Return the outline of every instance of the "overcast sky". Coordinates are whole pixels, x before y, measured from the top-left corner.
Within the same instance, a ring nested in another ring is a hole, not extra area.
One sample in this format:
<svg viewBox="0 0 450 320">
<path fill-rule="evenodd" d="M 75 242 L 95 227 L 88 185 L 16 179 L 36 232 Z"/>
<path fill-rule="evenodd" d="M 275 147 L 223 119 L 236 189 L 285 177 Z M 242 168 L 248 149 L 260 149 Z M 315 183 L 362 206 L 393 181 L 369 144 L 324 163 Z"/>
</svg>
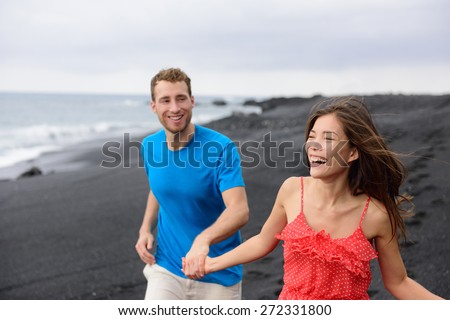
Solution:
<svg viewBox="0 0 450 320">
<path fill-rule="evenodd" d="M 314 94 L 334 95 L 354 93 L 450 93 L 450 1 L 446 0 L 258 0 L 72 0 L 0 0 L 0 91 L 10 91 L 148 94 L 149 80 L 160 69 L 173 66 L 181 67 L 189 74 L 193 82 L 193 95 L 216 94 L 254 96 L 308 96 Z"/>
</svg>

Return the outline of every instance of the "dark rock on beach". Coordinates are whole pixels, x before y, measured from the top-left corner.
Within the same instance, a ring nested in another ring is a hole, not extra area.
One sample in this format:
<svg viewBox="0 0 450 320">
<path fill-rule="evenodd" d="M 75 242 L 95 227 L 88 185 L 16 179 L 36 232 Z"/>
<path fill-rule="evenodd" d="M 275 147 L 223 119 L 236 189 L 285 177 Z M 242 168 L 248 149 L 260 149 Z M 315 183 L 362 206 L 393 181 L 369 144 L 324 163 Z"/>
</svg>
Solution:
<svg viewBox="0 0 450 320">
<path fill-rule="evenodd" d="M 75 170 L 35 176 L 31 179 L 0 181 L 0 254 L 2 258 L 0 265 L 0 299 L 143 299 L 146 281 L 142 273 L 143 265 L 135 252 L 134 246 L 142 219 L 149 187 L 144 172 L 136 155 L 125 165 L 114 168 L 103 168 L 99 166 L 102 158 L 101 145 L 80 154 L 76 160 L 82 159 L 87 166 Z M 402 247 L 402 254 L 409 275 L 436 294 L 450 299 L 449 275 L 450 271 L 448 231 L 450 227 L 450 145 L 450 95 L 376 95 L 362 97 L 369 105 L 378 128 L 394 150 L 400 153 L 410 172 L 403 190 L 415 196 L 415 216 L 407 221 L 409 239 Z M 304 127 L 311 107 L 323 98 L 316 96 L 309 98 L 278 98 L 257 102 L 265 110 L 261 115 L 235 116 L 209 123 L 207 126 L 229 135 L 241 149 L 243 171 L 251 211 L 249 223 L 242 229 L 243 238 L 247 239 L 258 232 L 269 215 L 280 185 L 289 176 L 309 175 L 303 159 Z M 244 267 L 243 299 L 276 299 L 283 284 L 283 268 L 282 247 L 280 244 L 271 254 Z M 373 280 L 369 292 L 372 299 L 392 299 L 389 293 L 384 289 L 376 260 L 373 264 Z"/>
<path fill-rule="evenodd" d="M 36 176 L 42 175 L 42 170 L 37 167 L 31 167 L 31 168 L 21 174 L 20 175 L 18 178 L 24 178 Z"/>
<path fill-rule="evenodd" d="M 225 100 L 221 99 L 215 99 L 217 100 L 213 100 L 212 104 L 216 106 L 223 106 L 227 105 L 227 102 Z"/>
<path fill-rule="evenodd" d="M 310 100 L 315 100 L 321 97 L 320 95 L 316 95 L 310 98 L 300 97 L 279 97 L 271 98 L 266 100 L 258 101 L 253 99 L 244 101 L 243 106 L 260 106 L 264 112 L 265 111 L 279 106 L 297 106 L 306 102 Z"/>
</svg>

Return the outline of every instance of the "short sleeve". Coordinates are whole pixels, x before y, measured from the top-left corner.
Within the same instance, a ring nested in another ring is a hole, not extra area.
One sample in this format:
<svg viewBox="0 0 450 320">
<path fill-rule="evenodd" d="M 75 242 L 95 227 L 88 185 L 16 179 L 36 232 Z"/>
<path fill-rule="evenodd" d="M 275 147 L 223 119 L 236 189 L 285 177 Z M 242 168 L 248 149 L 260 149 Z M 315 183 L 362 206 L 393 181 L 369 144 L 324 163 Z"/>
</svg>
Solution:
<svg viewBox="0 0 450 320">
<path fill-rule="evenodd" d="M 230 141 L 225 147 L 221 155 L 220 160 L 217 167 L 217 178 L 219 189 L 222 192 L 234 187 L 244 187 L 245 185 L 242 175 L 241 162 L 239 153 L 238 149 L 234 143 Z"/>
</svg>

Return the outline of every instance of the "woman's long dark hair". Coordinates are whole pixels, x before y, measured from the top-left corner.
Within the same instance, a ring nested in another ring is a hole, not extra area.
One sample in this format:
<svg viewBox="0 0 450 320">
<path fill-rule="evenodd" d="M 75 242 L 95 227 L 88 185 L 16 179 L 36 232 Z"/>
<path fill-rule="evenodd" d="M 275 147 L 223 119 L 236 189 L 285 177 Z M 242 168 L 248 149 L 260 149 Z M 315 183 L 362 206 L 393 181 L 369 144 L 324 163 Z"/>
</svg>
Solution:
<svg viewBox="0 0 450 320">
<path fill-rule="evenodd" d="M 400 230 L 400 235 L 406 239 L 406 229 L 403 217 L 409 215 L 409 211 L 402 208 L 404 202 L 411 203 L 412 197 L 406 194 L 400 195 L 400 187 L 403 183 L 406 175 L 406 168 L 394 152 L 390 151 L 375 126 L 367 106 L 360 100 L 353 97 L 346 97 L 322 101 L 314 107 L 306 126 L 306 141 L 317 119 L 321 116 L 328 114 L 334 114 L 340 121 L 351 145 L 358 150 L 359 158 L 351 163 L 349 171 L 348 182 L 353 195 L 364 193 L 380 201 L 385 205 L 390 221 L 393 238 Z"/>
</svg>

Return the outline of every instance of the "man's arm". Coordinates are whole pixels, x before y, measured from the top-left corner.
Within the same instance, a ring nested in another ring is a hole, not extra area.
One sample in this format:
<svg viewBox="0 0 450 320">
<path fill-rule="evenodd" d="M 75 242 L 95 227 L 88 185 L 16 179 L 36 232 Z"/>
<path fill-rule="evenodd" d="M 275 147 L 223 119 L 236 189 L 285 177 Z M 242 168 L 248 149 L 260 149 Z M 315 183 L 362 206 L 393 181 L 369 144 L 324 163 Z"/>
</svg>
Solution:
<svg viewBox="0 0 450 320">
<path fill-rule="evenodd" d="M 142 261 L 146 263 L 151 265 L 156 263 L 155 256 L 149 252 L 153 248 L 154 237 L 151 231 L 156 226 L 159 208 L 159 204 L 157 200 L 150 190 L 148 198 L 145 212 L 143 220 L 141 227 L 139 231 L 139 237 L 135 246 L 136 250 Z"/>
<path fill-rule="evenodd" d="M 187 276 L 193 279 L 199 279 L 203 277 L 205 273 L 205 260 L 209 252 L 209 246 L 217 243 L 231 236 L 247 223 L 249 216 L 249 211 L 246 193 L 244 187 L 234 187 L 223 192 L 222 195 L 226 208 L 219 217 L 213 224 L 198 235 L 194 241 L 189 252 L 188 252 L 184 261 L 184 270 Z"/>
</svg>

